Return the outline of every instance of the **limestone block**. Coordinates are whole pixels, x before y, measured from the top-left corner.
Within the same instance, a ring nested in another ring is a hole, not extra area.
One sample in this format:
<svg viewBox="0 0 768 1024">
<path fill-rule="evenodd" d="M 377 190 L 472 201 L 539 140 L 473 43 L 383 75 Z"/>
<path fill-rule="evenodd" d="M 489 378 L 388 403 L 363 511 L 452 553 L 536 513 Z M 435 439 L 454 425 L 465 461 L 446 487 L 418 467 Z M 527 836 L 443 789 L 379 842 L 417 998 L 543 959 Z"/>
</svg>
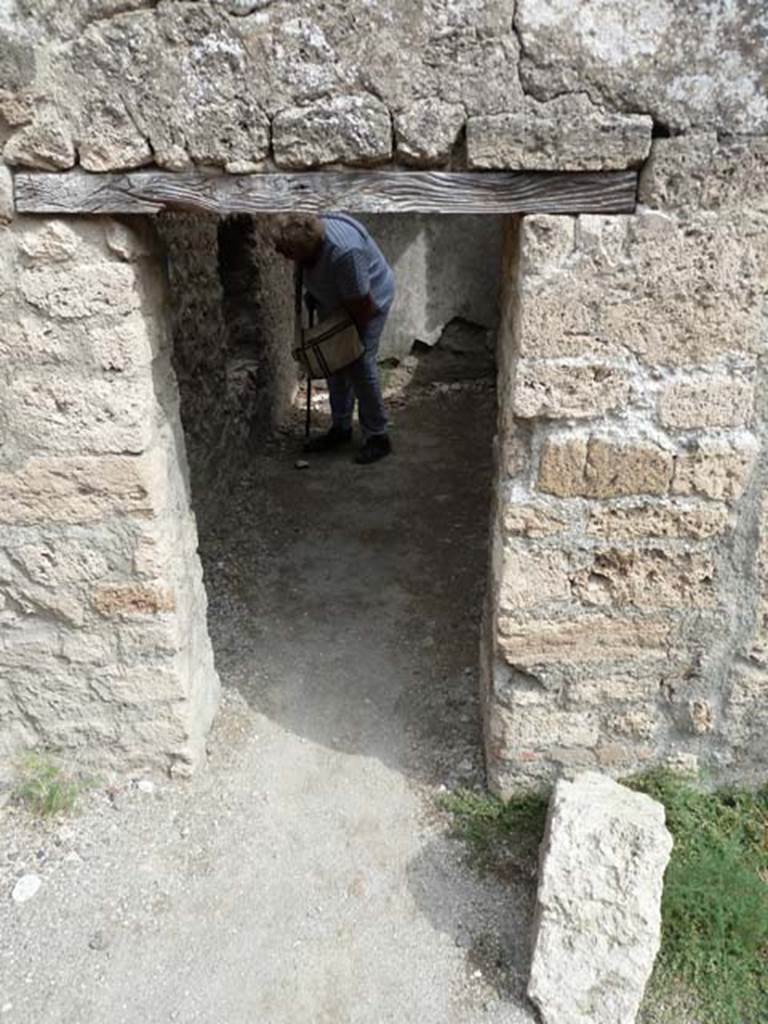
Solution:
<svg viewBox="0 0 768 1024">
<path fill-rule="evenodd" d="M 62 330 L 60 325 L 38 317 L 21 315 L 16 323 L 0 325 L 0 362 L 27 367 L 68 367 L 77 368 L 82 366 L 81 352 L 71 330 Z"/>
<path fill-rule="evenodd" d="M 604 727 L 610 735 L 625 737 L 631 739 L 648 740 L 652 739 L 660 724 L 658 717 L 651 704 L 650 708 L 638 708 L 607 716 Z"/>
<path fill-rule="evenodd" d="M 760 209 L 768 190 L 768 139 L 761 137 L 732 137 L 719 140 L 715 131 L 700 130 L 671 138 L 654 138 L 650 157 L 642 172 L 638 198 L 641 203 L 650 208 L 674 209 L 681 217 L 695 216 L 698 211 L 732 211 L 741 219 L 746 209 Z"/>
<path fill-rule="evenodd" d="M 716 571 L 711 555 L 700 552 L 670 552 L 657 548 L 645 551 L 615 549 L 596 552 L 588 564 L 574 573 L 572 579 L 573 590 L 585 604 L 610 607 L 633 606 L 643 608 L 712 607 L 716 601 L 715 585 Z"/>
<path fill-rule="evenodd" d="M 728 5 L 710 12 L 706 19 L 692 21 L 691 10 L 670 0 L 652 0 L 644 5 L 615 4 L 610 0 L 598 0 L 576 10 L 559 0 L 520 0 L 515 10 L 515 22 L 522 45 L 521 77 L 528 90 L 541 98 L 582 91 L 618 110 L 645 111 L 675 129 L 705 124 L 723 134 L 758 134 L 768 132 L 768 99 L 763 83 L 765 60 L 762 8 L 752 5 Z M 747 48 L 740 44 L 743 39 L 755 39 L 755 45 Z"/>
<path fill-rule="evenodd" d="M 85 523 L 97 521 L 116 514 L 151 515 L 163 506 L 166 496 L 164 479 L 165 460 L 153 452 L 142 456 L 61 457 L 31 458 L 17 472 L 0 472 L 0 492 L 4 496 L 0 506 L 0 522 L 23 524 L 54 522 Z"/>
<path fill-rule="evenodd" d="M 19 91 L 13 91 L 0 87 L 0 118 L 10 127 L 14 128 L 31 122 L 34 118 L 36 97 L 29 89 L 23 89 Z"/>
<path fill-rule="evenodd" d="M 116 647 L 113 635 L 103 635 L 79 630 L 75 632 L 67 632 L 62 638 L 61 643 L 60 656 L 64 661 L 77 665 L 86 665 L 109 666 L 114 665 L 116 658 Z"/>
<path fill-rule="evenodd" d="M 627 658 L 636 659 L 653 653 L 660 654 L 670 643 L 672 623 L 662 618 L 630 618 L 623 616 L 592 615 L 560 620 L 553 619 L 523 620 L 507 615 L 498 618 L 498 646 L 506 661 L 515 665 L 526 666 L 556 662 L 579 664 L 586 662 Z"/>
<path fill-rule="evenodd" d="M 506 535 L 513 536 L 517 535 L 532 538 L 537 538 L 549 536 L 559 533 L 566 529 L 566 518 L 542 505 L 530 503 L 521 504 L 517 503 L 505 505 L 503 511 L 503 528 Z"/>
<path fill-rule="evenodd" d="M 187 124 L 185 135 L 188 152 L 192 159 L 198 163 L 224 167 L 234 172 L 247 168 L 251 170 L 257 169 L 269 154 L 269 122 L 262 110 L 246 97 L 237 97 L 228 101 L 212 100 L 196 106 Z"/>
<path fill-rule="evenodd" d="M 541 855 L 533 956 L 527 994 L 540 1010 L 544 1024 L 633 1024 L 660 944 L 663 875 L 674 843 L 664 824 L 664 807 L 646 795 L 632 791 L 597 773 L 583 772 L 573 781 L 558 780 L 552 795 Z"/>
<path fill-rule="evenodd" d="M 61 586 L 55 589 L 37 585 L 25 579 L 23 574 L 16 572 L 8 579 L 9 573 L 0 572 L 0 591 L 5 599 L 10 599 L 16 614 L 22 617 L 42 616 L 43 618 L 76 627 L 82 626 L 85 616 L 85 604 L 77 588 Z"/>
<path fill-rule="evenodd" d="M 415 102 L 397 114 L 394 121 L 396 137 L 397 156 L 405 163 L 422 167 L 433 167 L 442 165 L 449 161 L 453 147 L 464 124 L 466 114 L 463 106 L 456 103 L 447 103 L 436 97 L 429 97 Z"/>
<path fill-rule="evenodd" d="M 153 162 L 154 156 L 146 138 L 141 134 L 121 103 L 114 102 L 98 97 L 87 104 L 78 146 L 79 160 L 82 167 L 92 172 L 102 172 L 135 168 Z"/>
<path fill-rule="evenodd" d="M 24 264 L 54 264 L 68 262 L 77 253 L 80 243 L 78 235 L 65 220 L 46 218 L 43 222 L 25 226 L 25 230 L 17 235 L 17 243 Z"/>
<path fill-rule="evenodd" d="M 602 538 L 629 539 L 652 538 L 688 538 L 701 540 L 721 534 L 728 527 L 729 515 L 727 506 L 704 501 L 678 502 L 668 500 L 657 503 L 645 502 L 637 505 L 595 506 L 587 511 L 586 530 L 588 534 Z"/>
<path fill-rule="evenodd" d="M 559 270 L 570 265 L 575 243 L 574 232 L 578 222 L 576 218 L 543 214 L 526 215 L 522 220 L 520 227 L 520 239 L 522 288 L 532 278 L 537 276 L 550 277 Z"/>
<path fill-rule="evenodd" d="M 146 371 L 157 355 L 162 344 L 166 341 L 165 325 L 136 311 L 105 328 L 93 327 L 88 331 L 88 363 L 95 369 L 112 373 L 140 373 Z"/>
<path fill-rule="evenodd" d="M 519 360 L 516 366 L 511 401 L 514 414 L 522 418 L 593 418 L 626 406 L 631 390 L 630 376 L 627 371 L 604 365 L 579 365 L 538 360 Z"/>
<path fill-rule="evenodd" d="M 681 291 L 677 295 L 667 296 L 661 293 L 656 298 L 636 296 L 620 303 L 607 301 L 599 313 L 596 331 L 599 335 L 619 342 L 623 341 L 648 364 L 673 367 L 704 366 L 729 353 L 750 354 L 760 352 L 762 324 L 759 307 L 755 304 L 746 309 L 726 295 L 719 295 L 713 276 L 698 279 L 697 287 L 711 287 L 711 295 L 703 303 Z M 690 292 L 693 278 L 685 285 L 681 282 L 679 286 Z"/>
<path fill-rule="evenodd" d="M 281 168 L 306 168 L 335 162 L 353 165 L 370 165 L 390 159 L 392 150 L 392 131 L 389 111 L 383 103 L 368 95 L 348 95 L 326 99 L 301 107 L 294 107 L 281 111 L 275 118 L 273 124 L 273 144 L 275 161 Z"/>
<path fill-rule="evenodd" d="M 517 609 L 534 607 L 541 604 L 567 600 L 570 596 L 570 574 L 567 556 L 560 552 L 547 549 L 537 550 L 518 545 L 506 544 L 504 550 L 502 565 L 499 601 L 502 614 Z"/>
<path fill-rule="evenodd" d="M 660 495 L 668 491 L 672 476 L 673 462 L 672 455 L 659 446 L 648 441 L 593 436 L 587 437 L 561 435 L 548 439 L 542 453 L 538 479 L 539 490 L 563 497 L 579 496 L 601 498 L 610 498 L 636 494 Z"/>
<path fill-rule="evenodd" d="M 36 66 L 36 51 L 31 41 L 18 32 L 12 32 L 10 23 L 13 18 L 7 18 L 4 27 L 2 46 L 0 50 L 0 80 L 6 90 L 18 91 L 34 82 Z"/>
<path fill-rule="evenodd" d="M 730 501 L 741 496 L 754 466 L 759 448 L 756 440 L 752 434 L 745 434 L 736 440 L 724 440 L 712 438 L 704 438 L 692 444 L 675 456 L 672 493 L 684 495 L 699 495 L 709 498 Z"/>
<path fill-rule="evenodd" d="M 72 168 L 76 161 L 76 153 L 70 129 L 55 112 L 44 112 L 31 123 L 17 130 L 6 143 L 3 152 L 3 158 L 7 164 L 14 166 L 23 166 L 46 170 L 64 170 Z"/>
<path fill-rule="evenodd" d="M 659 397 L 659 420 L 666 429 L 685 429 L 715 427 L 737 427 L 749 425 L 752 421 L 754 401 L 754 385 L 749 379 L 728 374 L 716 373 L 689 378 L 675 379 L 664 387 Z"/>
<path fill-rule="evenodd" d="M 21 274 L 20 287 L 22 294 L 28 303 L 52 317 L 67 320 L 75 320 L 102 314 L 118 319 L 140 309 L 140 296 L 136 287 L 135 272 L 131 265 L 115 264 L 80 264 L 64 270 L 45 267 L 32 267 Z"/>
<path fill-rule="evenodd" d="M 127 263 L 132 263 L 154 255 L 156 250 L 153 236 L 152 238 L 144 220 L 137 224 L 135 218 L 128 222 L 110 218 L 105 224 L 105 239 L 108 250 Z"/>
<path fill-rule="evenodd" d="M 567 748 L 592 748 L 597 744 L 600 733 L 600 716 L 595 710 L 579 711 L 560 710 L 549 705 L 527 705 L 510 708 L 496 706 L 493 725 L 493 744 L 513 756 L 519 756 L 522 751 L 552 746 Z"/>
<path fill-rule="evenodd" d="M 90 581 L 103 577 L 110 571 L 112 560 L 92 542 L 88 542 L 71 537 L 41 536 L 38 540 L 9 547 L 9 553 L 13 562 L 18 564 L 26 575 L 36 584 L 56 588 L 67 583 Z"/>
<path fill-rule="evenodd" d="M 517 109 L 508 113 L 469 118 L 467 125 L 467 145 L 469 165 L 477 169 L 546 170 L 576 171 L 621 169 L 639 166 L 650 152 L 652 123 L 651 116 L 636 114 L 621 114 L 595 106 L 584 93 L 560 96 L 544 104 L 530 97 Z"/>
<path fill-rule="evenodd" d="M 655 665 L 646 661 L 634 671 L 630 673 L 617 671 L 612 675 L 602 676 L 591 671 L 586 677 L 573 679 L 568 682 L 566 692 L 569 705 L 595 705 L 604 708 L 613 704 L 638 704 L 645 709 L 653 705 L 658 695 L 658 674 L 667 666 L 666 661 Z"/>
<path fill-rule="evenodd" d="M 4 165 L 0 164 L 0 224 L 7 224 L 13 219 L 15 210 L 14 198 L 13 181 L 12 175 L 9 169 Z"/>
<path fill-rule="evenodd" d="M 650 365 L 675 367 L 704 366 L 731 352 L 752 356 L 762 351 L 763 324 L 760 298 L 768 286 L 768 245 L 758 223 L 704 215 L 683 226 L 669 216 L 642 210 L 633 218 L 581 216 L 570 244 L 563 226 L 562 237 L 538 218 L 524 217 L 520 233 L 522 277 L 520 287 L 519 355 L 529 358 L 582 357 L 598 362 L 623 358 L 629 350 Z"/>
<path fill-rule="evenodd" d="M 6 405 L 18 432 L 20 445 L 27 445 L 38 454 L 46 451 L 64 454 L 142 453 L 151 445 L 153 430 L 153 411 L 155 399 L 151 380 L 118 377 L 106 380 L 90 380 L 80 377 L 42 376 L 28 373 L 17 377 Z"/>
<path fill-rule="evenodd" d="M 742 779 L 747 776 L 762 784 L 768 762 L 768 746 L 765 741 L 766 731 L 768 727 L 768 672 L 763 668 L 750 666 L 745 663 L 732 671 L 721 720 L 718 724 L 718 729 L 730 747 L 739 754 L 739 774 Z"/>
<path fill-rule="evenodd" d="M 160 613 L 173 611 L 175 607 L 175 596 L 166 586 L 146 583 L 132 583 L 128 584 L 104 584 L 95 588 L 91 595 L 91 604 L 104 617 L 115 617 L 145 615 L 156 615 Z"/>
</svg>

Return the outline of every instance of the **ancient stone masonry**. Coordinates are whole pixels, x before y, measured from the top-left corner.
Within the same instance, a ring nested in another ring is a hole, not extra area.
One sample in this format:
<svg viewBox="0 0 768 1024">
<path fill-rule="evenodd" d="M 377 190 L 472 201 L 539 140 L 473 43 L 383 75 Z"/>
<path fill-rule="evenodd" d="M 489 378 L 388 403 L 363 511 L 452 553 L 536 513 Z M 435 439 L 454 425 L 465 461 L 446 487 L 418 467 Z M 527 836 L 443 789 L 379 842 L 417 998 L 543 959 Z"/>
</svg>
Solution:
<svg viewBox="0 0 768 1024">
<path fill-rule="evenodd" d="M 766 323 L 762 300 L 768 287 L 768 225 L 765 220 L 766 140 L 718 142 L 714 133 L 694 133 L 657 141 L 642 179 L 637 217 L 525 217 L 520 224 L 507 271 L 512 279 L 501 350 L 505 354 L 500 471 L 495 551 L 495 665 L 489 685 L 488 744 L 491 773 L 499 790 L 542 783 L 566 767 L 596 766 L 619 776 L 661 761 L 699 765 L 715 778 L 760 777 L 766 772 L 766 703 L 763 516 L 766 463 L 764 410 Z"/>
<path fill-rule="evenodd" d="M 381 168 L 397 179 L 403 170 L 486 171 L 641 171 L 634 216 L 524 216 L 508 223 L 498 358 L 500 409 L 492 568 L 483 654 L 488 766 L 496 789 L 545 785 L 565 770 L 594 767 L 619 775 L 659 761 L 706 768 L 714 778 L 758 778 L 767 774 L 768 636 L 765 359 L 767 267 L 768 27 L 764 6 L 545 0 L 353 0 L 11 0 L 0 9 L 0 670 L 0 743 L 6 752 L 40 742 L 106 763 L 190 768 L 200 759 L 216 693 L 169 341 L 162 245 L 142 220 L 14 218 L 14 175 L 23 170 L 111 172 L 142 167 L 227 174 Z M 234 404 L 250 402 L 247 362 L 215 365 Z M 279 270 L 256 254 L 252 269 L 270 295 L 287 295 Z M 258 328 L 281 346 L 287 312 L 276 302 L 274 320 Z M 180 351 L 182 393 L 186 366 L 213 365 L 213 355 Z M 208 303 L 205 322 L 226 333 L 233 323 Z M 436 279 L 416 245 L 407 255 L 433 285 Z M 496 320 L 494 311 L 450 312 L 489 326 Z M 211 297 L 220 283 L 209 265 L 203 275 Z M 284 381 L 287 367 L 275 359 L 270 369 Z M 246 417 L 228 424 L 242 439 Z"/>
<path fill-rule="evenodd" d="M 0 353 L 3 423 L 0 456 L 0 741 L 5 769 L 8 754 L 23 746 L 40 743 L 103 766 L 153 765 L 184 773 L 200 762 L 219 687 L 205 625 L 205 599 L 196 552 L 196 530 L 189 512 L 183 443 L 179 431 L 176 389 L 169 361 L 169 335 L 163 318 L 162 276 L 152 256 L 157 243 L 116 221 L 20 221 L 2 229 L 2 335 Z"/>
</svg>

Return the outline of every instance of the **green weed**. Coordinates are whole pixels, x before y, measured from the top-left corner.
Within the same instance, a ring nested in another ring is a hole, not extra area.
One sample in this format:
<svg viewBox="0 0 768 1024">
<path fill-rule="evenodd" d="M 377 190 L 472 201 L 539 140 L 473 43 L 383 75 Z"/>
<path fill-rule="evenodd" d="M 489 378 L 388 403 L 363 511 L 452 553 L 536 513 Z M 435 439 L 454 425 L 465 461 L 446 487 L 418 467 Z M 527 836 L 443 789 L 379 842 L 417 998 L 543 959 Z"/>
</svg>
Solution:
<svg viewBox="0 0 768 1024">
<path fill-rule="evenodd" d="M 665 805 L 668 828 L 676 841 L 666 874 L 662 902 L 662 944 L 647 1002 L 665 1001 L 677 988 L 690 993 L 695 1010 L 709 1024 L 766 1024 L 768 1020 L 768 787 L 756 792 L 740 789 L 723 789 L 713 792 L 702 791 L 692 782 L 668 772 L 657 771 L 628 781 L 628 785 L 655 798 Z"/>
<path fill-rule="evenodd" d="M 473 861 L 482 868 L 497 867 L 512 855 L 525 858 L 535 855 L 544 832 L 548 803 L 546 798 L 536 794 L 520 796 L 506 802 L 488 793 L 478 793 L 467 790 L 459 790 L 443 797 L 440 802 L 454 817 L 454 832 L 468 843 Z"/>
<path fill-rule="evenodd" d="M 19 769 L 19 781 L 13 793 L 15 799 L 26 806 L 31 812 L 39 816 L 48 816 L 69 813 L 74 809 L 79 794 L 86 787 L 86 782 L 66 770 L 49 757 L 34 752 L 23 759 Z"/>
</svg>

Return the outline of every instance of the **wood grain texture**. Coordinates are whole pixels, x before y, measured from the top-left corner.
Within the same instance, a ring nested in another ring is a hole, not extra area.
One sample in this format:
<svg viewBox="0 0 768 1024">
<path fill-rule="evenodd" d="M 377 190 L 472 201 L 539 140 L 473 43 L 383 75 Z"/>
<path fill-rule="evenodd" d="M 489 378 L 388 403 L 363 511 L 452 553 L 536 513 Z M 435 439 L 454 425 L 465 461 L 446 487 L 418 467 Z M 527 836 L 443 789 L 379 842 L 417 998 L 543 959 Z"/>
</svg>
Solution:
<svg viewBox="0 0 768 1024">
<path fill-rule="evenodd" d="M 52 214 L 153 214 L 165 210 L 197 211 L 218 214 L 345 210 L 353 212 L 509 214 L 516 213 L 631 213 L 635 210 L 637 174 L 633 171 L 555 173 L 551 172 L 379 172 L 256 173 L 245 175 L 205 174 L 199 171 L 179 172 L 145 171 L 99 174 L 73 171 L 61 173 L 27 172 L 14 174 L 17 213 Z"/>
</svg>

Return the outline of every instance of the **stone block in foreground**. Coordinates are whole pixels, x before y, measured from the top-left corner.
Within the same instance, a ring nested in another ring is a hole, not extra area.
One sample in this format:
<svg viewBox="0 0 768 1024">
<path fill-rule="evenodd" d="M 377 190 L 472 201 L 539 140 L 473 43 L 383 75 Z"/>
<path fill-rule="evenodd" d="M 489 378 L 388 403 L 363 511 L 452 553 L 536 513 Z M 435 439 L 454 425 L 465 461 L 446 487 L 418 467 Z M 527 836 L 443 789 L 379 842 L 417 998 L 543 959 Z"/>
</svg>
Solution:
<svg viewBox="0 0 768 1024">
<path fill-rule="evenodd" d="M 660 905 L 664 872 L 672 847 L 672 839 L 664 824 L 664 808 L 648 796 L 636 793 L 597 773 L 584 772 L 573 781 L 558 781 L 553 794 L 542 851 L 532 965 L 528 993 L 539 1009 L 544 1024 L 633 1024 L 660 944 Z"/>
</svg>

